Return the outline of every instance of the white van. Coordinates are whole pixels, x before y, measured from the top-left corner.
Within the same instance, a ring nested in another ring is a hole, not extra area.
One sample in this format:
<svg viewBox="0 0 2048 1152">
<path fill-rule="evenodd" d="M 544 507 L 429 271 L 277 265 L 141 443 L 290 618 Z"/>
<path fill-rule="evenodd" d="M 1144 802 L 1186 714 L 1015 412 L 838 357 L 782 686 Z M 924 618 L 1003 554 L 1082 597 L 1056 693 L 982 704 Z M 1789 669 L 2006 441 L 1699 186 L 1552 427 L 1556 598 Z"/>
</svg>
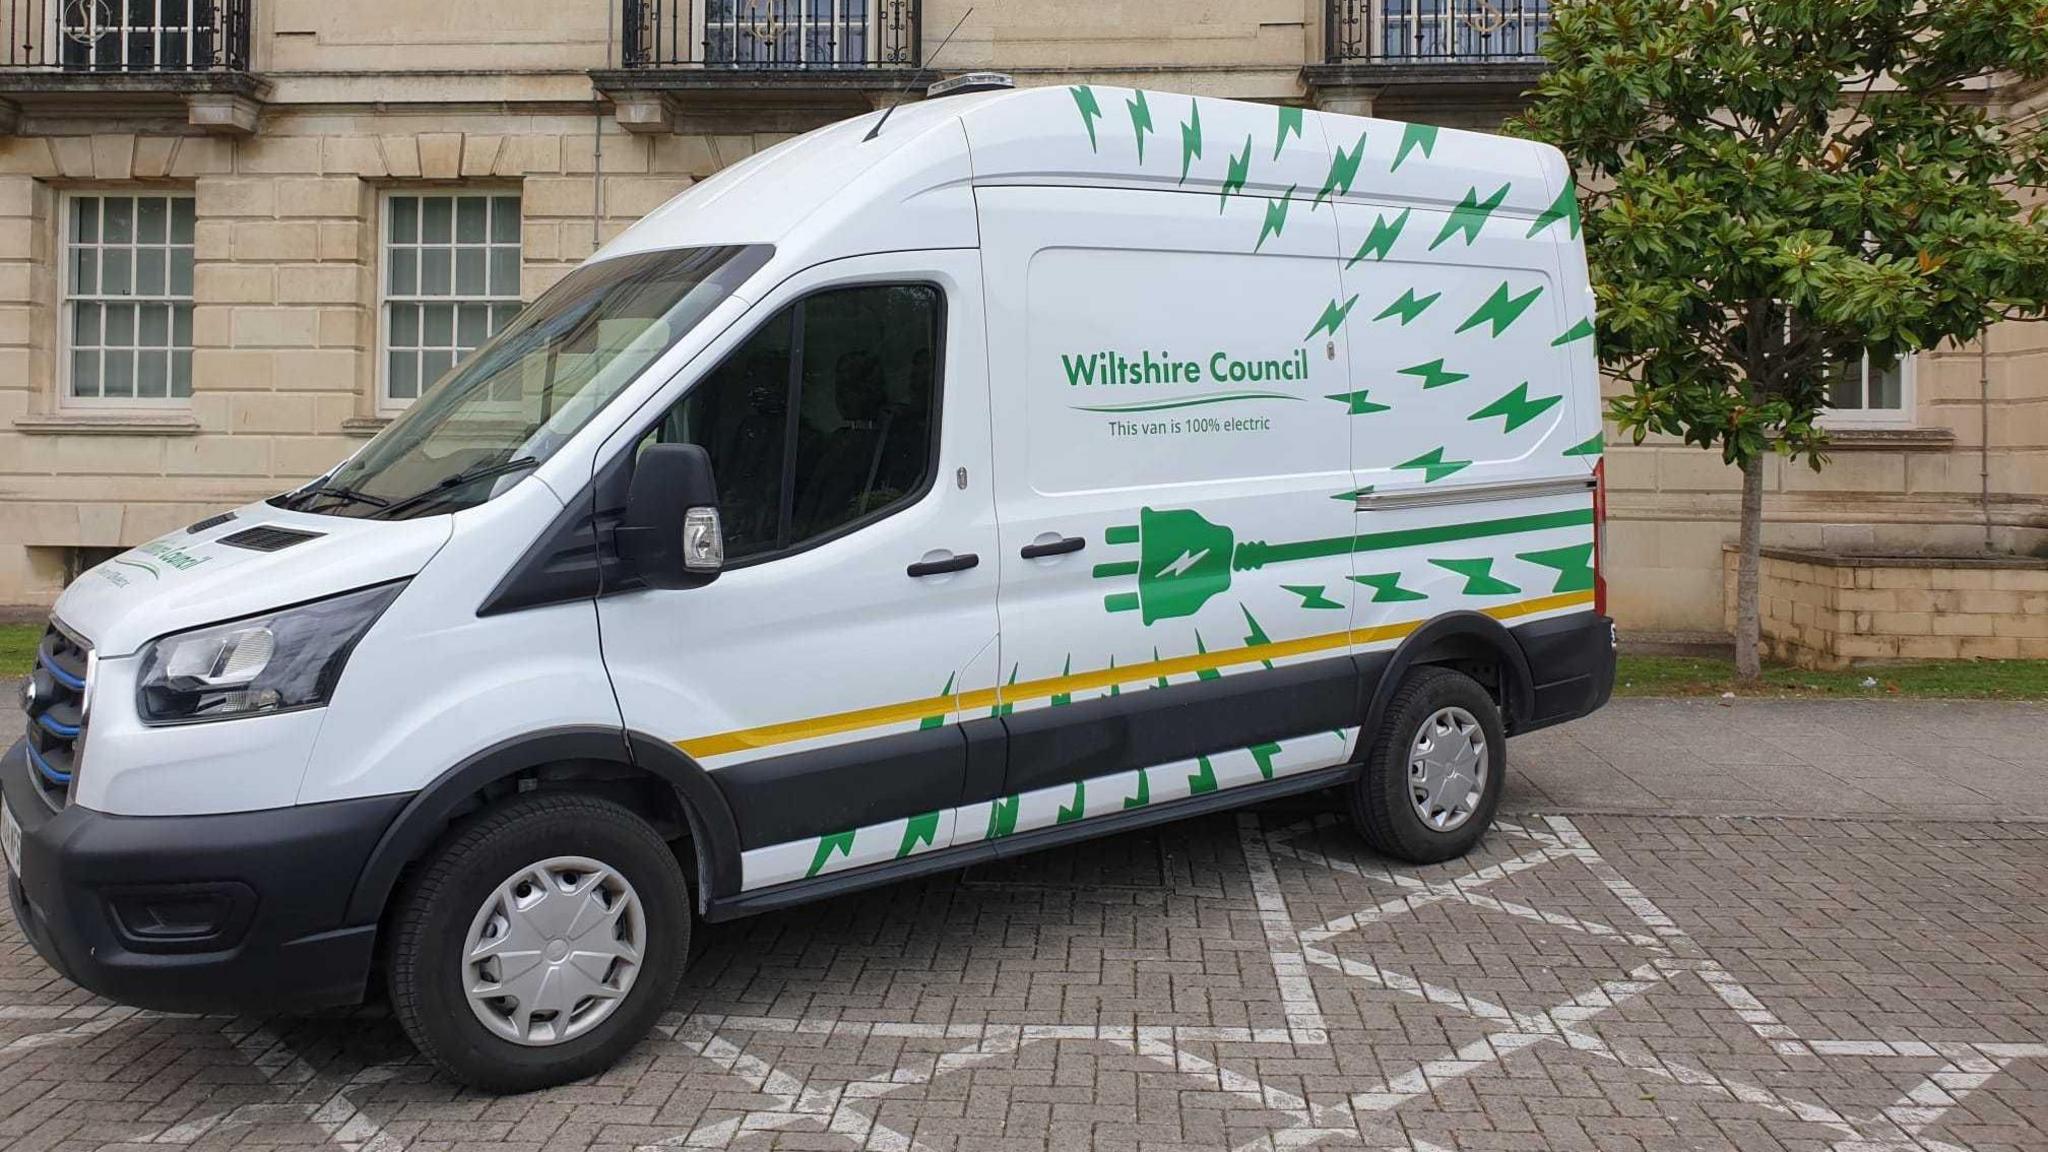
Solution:
<svg viewBox="0 0 2048 1152">
<path fill-rule="evenodd" d="M 642 1036 L 677 986 L 693 926 L 1291 793 L 1338 789 L 1370 846 L 1409 862 L 1463 854 L 1487 827 L 1506 777 L 1505 737 L 1590 713 L 1609 697 L 1614 647 L 1600 580 L 1600 411 L 1588 279 L 1569 171 L 1554 149 L 1492 136 L 1157 92 L 1062 87 L 953 95 L 849 120 L 772 148 L 681 195 L 602 249 L 341 466 L 301 489 L 203 521 L 107 561 L 62 594 L 26 695 L 30 736 L 4 760 L 4 835 L 15 915 L 42 956 L 82 986 L 125 1003 L 173 1009 L 272 1009 L 356 1003 L 381 984 L 412 1039 L 455 1078 L 492 1090 L 524 1089 L 595 1073 Z"/>
</svg>

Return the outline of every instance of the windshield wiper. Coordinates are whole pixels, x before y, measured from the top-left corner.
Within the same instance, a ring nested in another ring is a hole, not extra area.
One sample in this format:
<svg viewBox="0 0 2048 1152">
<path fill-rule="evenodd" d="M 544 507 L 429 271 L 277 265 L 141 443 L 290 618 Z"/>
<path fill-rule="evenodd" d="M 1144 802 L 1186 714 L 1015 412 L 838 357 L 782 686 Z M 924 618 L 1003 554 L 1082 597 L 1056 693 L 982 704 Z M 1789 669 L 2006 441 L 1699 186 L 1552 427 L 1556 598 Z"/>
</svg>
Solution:
<svg viewBox="0 0 2048 1152">
<path fill-rule="evenodd" d="M 358 503 L 380 508 L 389 508 L 391 501 L 344 486 L 323 486 L 306 493 L 300 500 L 307 503 L 315 497 L 324 496 L 334 499 L 341 503 Z"/>
<path fill-rule="evenodd" d="M 427 488 L 381 507 L 379 515 L 390 516 L 419 504 L 434 497 L 476 482 L 512 472 L 538 467 L 541 461 L 531 456 L 522 456 L 488 465 L 482 465 L 460 471 L 439 481 Z"/>
</svg>

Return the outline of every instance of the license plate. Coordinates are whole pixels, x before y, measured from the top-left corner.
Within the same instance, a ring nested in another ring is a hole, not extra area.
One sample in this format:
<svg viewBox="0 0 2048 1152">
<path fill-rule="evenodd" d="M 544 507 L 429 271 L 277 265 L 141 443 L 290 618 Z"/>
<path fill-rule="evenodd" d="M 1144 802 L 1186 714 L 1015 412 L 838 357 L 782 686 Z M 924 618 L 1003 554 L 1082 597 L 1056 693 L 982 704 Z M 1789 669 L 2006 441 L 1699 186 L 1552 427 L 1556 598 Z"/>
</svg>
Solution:
<svg viewBox="0 0 2048 1152">
<path fill-rule="evenodd" d="M 21 873 L 21 849 L 22 831 L 11 809 L 4 800 L 0 800 L 0 852 L 3 852 L 10 872 L 19 880 Z"/>
</svg>

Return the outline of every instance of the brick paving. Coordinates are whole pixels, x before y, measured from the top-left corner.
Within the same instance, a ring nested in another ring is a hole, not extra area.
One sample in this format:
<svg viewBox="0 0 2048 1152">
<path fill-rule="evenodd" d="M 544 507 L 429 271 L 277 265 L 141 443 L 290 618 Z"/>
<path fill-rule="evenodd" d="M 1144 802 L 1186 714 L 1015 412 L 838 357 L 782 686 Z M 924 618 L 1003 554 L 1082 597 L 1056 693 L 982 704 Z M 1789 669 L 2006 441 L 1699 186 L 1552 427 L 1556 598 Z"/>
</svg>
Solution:
<svg viewBox="0 0 2048 1152">
<path fill-rule="evenodd" d="M 1436 868 L 1392 867 L 1363 849 L 1325 797 L 1304 797 L 704 930 L 701 953 L 657 1035 L 597 1080 L 528 1096 L 492 1100 L 436 1079 L 379 1009 L 297 1019 L 176 1018 L 128 1011 L 88 997 L 44 968 L 8 923 L 0 931 L 0 1148 L 201 1147 L 492 1148 L 1463 1149 L 2048 1150 L 2048 822 L 2035 819 L 2023 773 L 2043 765 L 2040 709 L 1983 705 L 1773 705 L 1627 701 L 1590 721 L 1516 742 L 1509 809 L 1472 859 Z"/>
</svg>

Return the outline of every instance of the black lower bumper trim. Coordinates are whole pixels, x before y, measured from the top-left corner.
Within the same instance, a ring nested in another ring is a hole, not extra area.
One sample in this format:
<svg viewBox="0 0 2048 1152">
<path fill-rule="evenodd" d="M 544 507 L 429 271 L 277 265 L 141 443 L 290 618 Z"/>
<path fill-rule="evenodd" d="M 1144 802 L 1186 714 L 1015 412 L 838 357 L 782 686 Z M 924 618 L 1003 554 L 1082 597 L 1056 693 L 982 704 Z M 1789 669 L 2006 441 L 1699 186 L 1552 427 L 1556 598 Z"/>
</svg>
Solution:
<svg viewBox="0 0 2048 1152">
<path fill-rule="evenodd" d="M 1517 718 L 1514 733 L 1524 733 L 1583 717 L 1603 707 L 1611 697 L 1615 676 L 1615 632 L 1612 620 L 1599 614 L 1576 613 L 1518 627 L 1510 631 L 1522 647 L 1535 677 L 1533 715 Z"/>
<path fill-rule="evenodd" d="M 21 828 L 21 875 L 8 878 L 10 900 L 19 926 L 43 958 L 76 984 L 124 1004 L 167 1011 L 280 1010 L 346 1005 L 362 1000 L 375 954 L 376 924 L 344 924 L 347 898 L 373 846 L 407 798 L 393 796 L 221 815 L 140 817 L 106 815 L 73 805 L 54 812 L 35 796 L 20 743 L 0 761 L 0 788 Z"/>
</svg>

